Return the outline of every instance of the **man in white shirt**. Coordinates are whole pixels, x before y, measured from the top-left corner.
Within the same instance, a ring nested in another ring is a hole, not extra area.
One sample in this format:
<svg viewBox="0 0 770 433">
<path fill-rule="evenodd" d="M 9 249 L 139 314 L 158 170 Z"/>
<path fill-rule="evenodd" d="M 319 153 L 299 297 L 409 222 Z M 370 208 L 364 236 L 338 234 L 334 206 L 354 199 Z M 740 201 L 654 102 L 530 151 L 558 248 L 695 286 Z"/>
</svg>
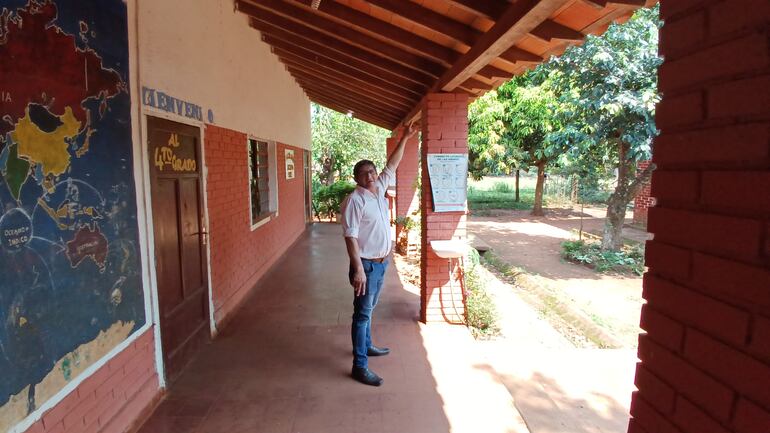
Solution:
<svg viewBox="0 0 770 433">
<path fill-rule="evenodd" d="M 382 384 L 383 379 L 368 369 L 368 356 L 383 356 L 391 352 L 386 348 L 379 348 L 373 345 L 371 339 L 371 317 L 378 300 L 392 244 L 390 233 L 388 202 L 385 196 L 386 190 L 403 156 L 405 143 L 416 131 L 411 124 L 388 159 L 386 166 L 379 175 L 373 162 L 368 160 L 359 161 L 354 168 L 354 177 L 358 187 L 343 201 L 341 209 L 343 231 L 350 263 L 349 279 L 354 291 L 354 311 L 352 319 L 351 334 L 354 355 L 352 374 L 353 378 L 364 384 L 378 386 Z"/>
</svg>

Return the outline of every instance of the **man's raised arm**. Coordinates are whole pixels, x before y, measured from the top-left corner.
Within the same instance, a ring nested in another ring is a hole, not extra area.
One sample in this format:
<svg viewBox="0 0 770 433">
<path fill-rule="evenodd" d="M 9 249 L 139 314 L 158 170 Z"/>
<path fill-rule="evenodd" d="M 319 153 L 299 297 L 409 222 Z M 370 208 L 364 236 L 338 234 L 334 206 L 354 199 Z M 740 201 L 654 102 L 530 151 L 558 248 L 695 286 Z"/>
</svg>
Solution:
<svg viewBox="0 0 770 433">
<path fill-rule="evenodd" d="M 404 132 L 401 138 L 393 152 L 388 158 L 386 166 L 395 172 L 403 156 L 406 141 L 414 135 L 417 131 L 413 124 L 410 124 Z"/>
</svg>

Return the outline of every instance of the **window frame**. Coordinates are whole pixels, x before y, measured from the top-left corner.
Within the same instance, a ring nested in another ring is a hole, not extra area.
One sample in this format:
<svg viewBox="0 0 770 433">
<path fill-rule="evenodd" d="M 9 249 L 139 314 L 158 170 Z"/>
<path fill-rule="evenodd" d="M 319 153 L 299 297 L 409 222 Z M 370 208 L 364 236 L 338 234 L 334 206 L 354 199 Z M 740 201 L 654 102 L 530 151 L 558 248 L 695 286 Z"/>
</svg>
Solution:
<svg viewBox="0 0 770 433">
<path fill-rule="evenodd" d="M 277 170 L 277 147 L 276 142 L 259 138 L 254 136 L 248 136 L 246 141 L 247 161 L 248 212 L 249 224 L 252 231 L 272 220 L 278 216 L 278 193 Z M 265 143 L 267 148 L 267 175 L 268 209 L 255 216 L 252 209 L 253 197 L 252 191 L 253 175 L 252 164 L 253 164 L 251 152 L 252 143 Z"/>
</svg>

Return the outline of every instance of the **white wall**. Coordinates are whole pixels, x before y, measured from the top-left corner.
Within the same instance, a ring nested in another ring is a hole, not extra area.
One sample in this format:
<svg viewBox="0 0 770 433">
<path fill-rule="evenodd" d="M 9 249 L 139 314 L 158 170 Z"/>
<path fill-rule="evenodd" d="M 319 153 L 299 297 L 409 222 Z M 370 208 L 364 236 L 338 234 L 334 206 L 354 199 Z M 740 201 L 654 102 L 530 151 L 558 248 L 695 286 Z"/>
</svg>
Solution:
<svg viewBox="0 0 770 433">
<path fill-rule="evenodd" d="M 162 91 L 176 98 L 199 105 L 203 108 L 203 120 L 208 123 L 206 112 L 212 108 L 214 115 L 214 124 L 265 139 L 310 149 L 310 118 L 309 101 L 290 75 L 265 43 L 261 41 L 259 32 L 249 26 L 247 16 L 234 10 L 234 0 L 134 0 L 138 9 L 139 85 Z"/>
</svg>

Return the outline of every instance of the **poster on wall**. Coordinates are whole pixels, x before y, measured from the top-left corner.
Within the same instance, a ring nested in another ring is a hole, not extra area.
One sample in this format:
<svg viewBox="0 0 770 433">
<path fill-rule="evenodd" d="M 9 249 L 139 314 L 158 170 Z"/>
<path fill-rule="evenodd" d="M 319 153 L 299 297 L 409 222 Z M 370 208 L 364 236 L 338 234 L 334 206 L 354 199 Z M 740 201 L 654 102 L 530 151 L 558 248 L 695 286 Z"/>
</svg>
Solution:
<svg viewBox="0 0 770 433">
<path fill-rule="evenodd" d="M 442 212 L 465 211 L 466 204 L 467 184 L 468 162 L 467 154 L 427 154 L 428 170 L 432 194 L 434 212 Z"/>
<path fill-rule="evenodd" d="M 0 130 L 0 304 L 0 431 L 4 432 L 45 403 L 146 323 L 141 271 L 133 165 L 129 85 L 129 64 L 126 2 L 119 0 L 103 0 L 85 3 L 72 0 L 4 0 L 0 17 Z"/>
<path fill-rule="evenodd" d="M 286 180 L 290 180 L 295 178 L 294 150 L 287 149 L 285 152 L 285 164 Z"/>
</svg>

